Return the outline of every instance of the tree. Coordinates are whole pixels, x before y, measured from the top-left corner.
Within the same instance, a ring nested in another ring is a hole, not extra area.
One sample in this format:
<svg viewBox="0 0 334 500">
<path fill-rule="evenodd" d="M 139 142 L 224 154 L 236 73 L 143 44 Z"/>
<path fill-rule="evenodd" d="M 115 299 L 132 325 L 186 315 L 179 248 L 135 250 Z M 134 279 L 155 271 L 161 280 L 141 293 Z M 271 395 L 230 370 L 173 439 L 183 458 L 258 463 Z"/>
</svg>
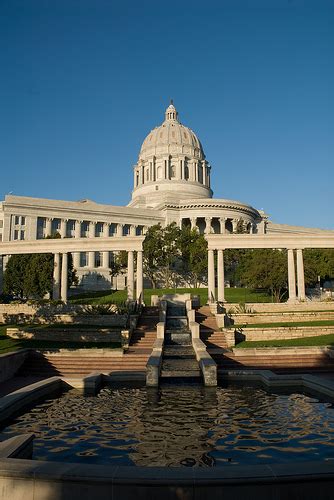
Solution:
<svg viewBox="0 0 334 500">
<path fill-rule="evenodd" d="M 5 293 L 22 298 L 42 298 L 48 293 L 52 292 L 53 278 L 54 258 L 53 254 L 28 254 L 26 255 L 14 255 L 9 258 L 4 275 L 4 289 Z M 72 254 L 69 254 L 68 263 L 68 287 L 78 282 L 76 271 L 73 266 Z M 46 238 L 56 239 L 60 238 L 60 234 L 56 233 Z"/>
<path fill-rule="evenodd" d="M 126 268 L 127 268 L 127 252 L 125 251 L 121 251 L 116 253 L 116 252 L 113 253 L 113 257 L 110 263 L 110 277 L 114 277 L 118 275 Z"/>
<path fill-rule="evenodd" d="M 182 263 L 182 274 L 186 282 L 193 287 L 196 288 L 207 279 L 207 242 L 204 235 L 200 234 L 196 229 L 192 229 L 188 227 L 183 227 L 180 233 L 180 248 Z"/>
<path fill-rule="evenodd" d="M 158 280 L 161 280 L 163 287 L 169 287 L 175 285 L 175 276 L 177 273 L 177 261 L 181 254 L 180 249 L 180 235 L 181 231 L 174 222 L 163 228 L 160 224 L 152 226 L 148 229 L 143 245 L 144 257 L 144 271 L 146 275 L 152 282 L 153 289 L 156 287 Z"/>
<path fill-rule="evenodd" d="M 236 271 L 236 275 L 241 283 L 251 288 L 261 288 L 271 290 L 274 300 L 280 302 L 283 298 L 286 292 L 288 279 L 287 262 L 287 254 L 286 250 L 267 249 L 255 249 L 244 253 L 240 260 L 239 264 Z"/>
<path fill-rule="evenodd" d="M 318 281 L 318 277 L 319 275 L 322 281 L 328 280 L 334 277 L 334 249 L 307 249 L 303 251 L 304 255 L 305 282 L 307 286 L 314 286 Z"/>
</svg>

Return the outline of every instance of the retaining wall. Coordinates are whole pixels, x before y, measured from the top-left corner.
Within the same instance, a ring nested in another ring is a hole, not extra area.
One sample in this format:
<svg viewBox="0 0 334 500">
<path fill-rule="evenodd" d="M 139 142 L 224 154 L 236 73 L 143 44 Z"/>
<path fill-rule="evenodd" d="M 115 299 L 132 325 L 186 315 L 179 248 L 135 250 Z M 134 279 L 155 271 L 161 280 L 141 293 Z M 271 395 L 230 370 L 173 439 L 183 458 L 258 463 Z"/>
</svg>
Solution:
<svg viewBox="0 0 334 500">
<path fill-rule="evenodd" d="M 31 349 L 22 349 L 22 350 L 14 352 L 3 354 L 0 355 L 0 382 L 2 382 L 11 379 L 19 369 L 25 360 L 29 353 Z"/>
<path fill-rule="evenodd" d="M 245 328 L 235 331 L 235 335 L 236 341 L 244 341 L 242 340 L 250 341 L 273 340 L 283 340 L 296 339 L 310 337 L 314 337 L 331 334 L 334 334 L 334 327 L 287 327 L 283 328 Z"/>
</svg>

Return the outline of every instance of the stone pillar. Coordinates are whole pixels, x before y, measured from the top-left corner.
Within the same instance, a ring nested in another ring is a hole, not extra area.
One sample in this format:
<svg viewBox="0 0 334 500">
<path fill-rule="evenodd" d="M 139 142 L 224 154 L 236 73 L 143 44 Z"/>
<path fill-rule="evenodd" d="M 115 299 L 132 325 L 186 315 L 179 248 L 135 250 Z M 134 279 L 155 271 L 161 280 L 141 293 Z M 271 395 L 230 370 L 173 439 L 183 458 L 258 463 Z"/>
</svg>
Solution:
<svg viewBox="0 0 334 500">
<path fill-rule="evenodd" d="M 190 219 L 191 225 L 191 229 L 197 229 L 195 230 L 199 229 L 197 227 L 197 217 L 191 217 Z"/>
<path fill-rule="evenodd" d="M 0 294 L 4 293 L 3 292 L 3 255 L 0 255 Z"/>
<path fill-rule="evenodd" d="M 143 226 L 142 235 L 146 235 L 148 230 L 148 226 Z"/>
<path fill-rule="evenodd" d="M 232 219 L 232 232 L 235 233 L 237 232 L 238 219 Z"/>
<path fill-rule="evenodd" d="M 218 300 L 219 302 L 223 302 L 225 301 L 224 290 L 224 259 L 223 250 L 218 250 L 217 253 L 217 261 L 218 281 Z"/>
<path fill-rule="evenodd" d="M 127 293 L 129 301 L 134 299 L 134 255 L 133 251 L 128 251 L 127 273 Z"/>
<path fill-rule="evenodd" d="M 67 219 L 61 219 L 60 224 L 60 232 L 61 238 L 65 238 L 66 237 L 67 223 Z"/>
<path fill-rule="evenodd" d="M 68 278 L 68 254 L 63 252 L 62 257 L 61 278 L 61 300 L 65 303 L 67 303 L 67 298 Z"/>
<path fill-rule="evenodd" d="M 220 234 L 224 234 L 226 233 L 226 229 L 225 225 L 226 223 L 226 219 L 225 217 L 221 217 L 219 218 L 220 228 Z"/>
<path fill-rule="evenodd" d="M 76 220 L 75 223 L 75 238 L 80 238 L 81 236 L 81 222 L 83 221 Z"/>
<path fill-rule="evenodd" d="M 94 238 L 95 236 L 95 230 L 96 222 L 94 221 L 90 221 L 89 224 L 89 229 L 88 234 L 89 232 L 88 237 L 90 238 Z"/>
<path fill-rule="evenodd" d="M 205 230 L 205 234 L 210 234 L 211 232 L 211 217 L 205 217 L 205 224 L 206 222 Z"/>
<path fill-rule="evenodd" d="M 294 254 L 294 250 L 292 249 L 288 249 L 288 281 L 289 293 L 289 297 L 288 301 L 293 302 L 297 301 L 296 300 L 296 284 L 295 267 Z"/>
<path fill-rule="evenodd" d="M 53 279 L 53 292 L 52 296 L 54 300 L 59 300 L 60 296 L 60 254 L 55 252 L 54 256 L 54 260 Z"/>
<path fill-rule="evenodd" d="M 123 236 L 123 224 L 118 223 L 117 225 L 116 236 Z"/>
<path fill-rule="evenodd" d="M 80 266 L 80 252 L 74 252 L 73 254 L 72 252 L 73 260 L 73 265 L 74 269 L 78 269 Z"/>
<path fill-rule="evenodd" d="M 95 252 L 93 251 L 89 251 L 88 254 L 88 268 L 93 269 L 95 268 Z"/>
<path fill-rule="evenodd" d="M 109 251 L 103 251 L 102 254 L 102 267 L 107 269 L 108 267 L 109 269 Z"/>
<path fill-rule="evenodd" d="M 254 227 L 253 223 L 250 223 L 250 234 L 253 234 L 254 232 Z"/>
<path fill-rule="evenodd" d="M 103 237 L 109 237 L 109 223 L 106 223 L 106 221 L 103 225 Z"/>
<path fill-rule="evenodd" d="M 136 236 L 136 226 L 132 224 L 131 226 L 130 224 L 130 228 L 129 235 L 132 236 Z"/>
<path fill-rule="evenodd" d="M 214 257 L 214 250 L 209 249 L 208 252 L 208 302 L 210 303 L 215 301 L 215 278 Z"/>
<path fill-rule="evenodd" d="M 136 297 L 138 301 L 141 297 L 142 302 L 143 300 L 143 252 L 138 250 L 137 255 L 137 270 L 136 293 Z"/>
<path fill-rule="evenodd" d="M 305 300 L 306 296 L 305 295 L 305 285 L 304 270 L 303 257 L 303 253 L 302 249 L 297 249 L 297 275 L 298 295 L 298 299 L 301 301 Z"/>
<path fill-rule="evenodd" d="M 46 218 L 45 235 L 46 236 L 51 236 L 52 232 L 52 218 Z"/>
</svg>

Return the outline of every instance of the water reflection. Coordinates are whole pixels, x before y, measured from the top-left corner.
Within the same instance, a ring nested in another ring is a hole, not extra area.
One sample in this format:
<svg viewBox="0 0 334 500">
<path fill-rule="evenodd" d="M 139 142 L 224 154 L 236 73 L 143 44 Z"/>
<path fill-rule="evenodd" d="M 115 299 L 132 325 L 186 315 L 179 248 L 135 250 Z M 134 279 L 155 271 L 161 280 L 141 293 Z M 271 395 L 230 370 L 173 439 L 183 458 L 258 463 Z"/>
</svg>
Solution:
<svg viewBox="0 0 334 500">
<path fill-rule="evenodd" d="M 34 452 L 35 459 L 151 466 L 195 466 L 208 467 L 240 463 L 245 464 L 279 462 L 301 460 L 334 459 L 334 414 L 331 405 L 301 394 L 270 394 L 263 390 L 249 387 L 206 388 L 200 387 L 165 386 L 158 390 L 143 388 L 105 388 L 95 397 L 86 397 L 74 390 L 67 393 L 58 398 L 45 401 L 17 419 L 3 431 L 3 435 L 31 432 L 35 433 Z"/>
</svg>

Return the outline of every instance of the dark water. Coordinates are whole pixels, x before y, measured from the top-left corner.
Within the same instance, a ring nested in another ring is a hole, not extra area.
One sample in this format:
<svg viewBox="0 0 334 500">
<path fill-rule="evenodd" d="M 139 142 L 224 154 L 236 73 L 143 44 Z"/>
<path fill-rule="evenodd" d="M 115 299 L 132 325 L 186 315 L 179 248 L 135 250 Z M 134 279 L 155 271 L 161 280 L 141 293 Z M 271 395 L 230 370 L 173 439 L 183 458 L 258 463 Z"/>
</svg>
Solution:
<svg viewBox="0 0 334 500">
<path fill-rule="evenodd" d="M 161 387 L 158 392 L 153 389 L 104 388 L 97 397 L 85 397 L 74 389 L 58 398 L 47 400 L 17 419 L 2 431 L 2 439 L 11 434 L 31 432 L 36 434 L 33 459 L 106 464 L 156 466 L 199 466 L 206 467 L 239 464 L 250 464 L 315 460 L 334 460 L 334 412 L 331 404 L 320 402 L 315 398 L 296 393 L 288 394 L 268 394 L 265 390 L 249 387 L 235 387 L 207 389 L 200 387 Z"/>
</svg>

